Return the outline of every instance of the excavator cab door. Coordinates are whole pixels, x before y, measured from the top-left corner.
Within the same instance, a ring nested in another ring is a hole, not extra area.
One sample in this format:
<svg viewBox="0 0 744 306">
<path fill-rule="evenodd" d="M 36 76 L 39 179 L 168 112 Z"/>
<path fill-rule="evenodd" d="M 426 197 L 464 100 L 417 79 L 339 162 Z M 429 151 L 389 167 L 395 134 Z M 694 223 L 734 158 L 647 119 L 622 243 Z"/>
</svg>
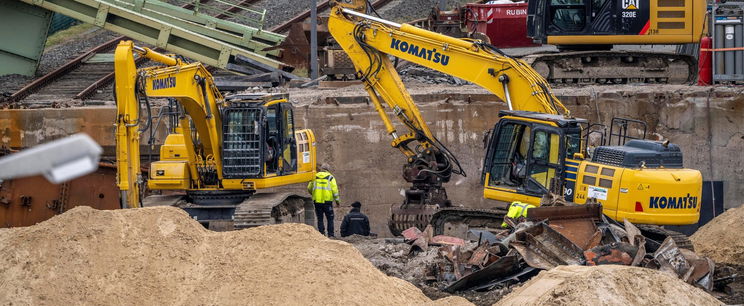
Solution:
<svg viewBox="0 0 744 306">
<path fill-rule="evenodd" d="M 527 36 L 533 39 L 534 42 L 539 43 L 547 43 L 547 38 L 545 26 L 545 13 L 549 0 L 532 0 L 528 1 L 527 32 Z"/>
<path fill-rule="evenodd" d="M 539 197 L 548 192 L 555 178 L 562 178 L 563 161 L 565 158 L 566 138 L 562 129 L 539 123 L 508 119 L 501 119 L 494 128 L 487 143 L 487 154 L 484 160 L 482 179 L 485 186 L 511 189 L 520 194 L 535 197 Z"/>
<path fill-rule="evenodd" d="M 291 106 L 285 103 L 277 103 L 266 108 L 266 127 L 265 131 L 266 147 L 266 175 L 274 174 L 279 175 L 290 174 L 297 171 L 297 157 L 293 110 Z"/>
</svg>

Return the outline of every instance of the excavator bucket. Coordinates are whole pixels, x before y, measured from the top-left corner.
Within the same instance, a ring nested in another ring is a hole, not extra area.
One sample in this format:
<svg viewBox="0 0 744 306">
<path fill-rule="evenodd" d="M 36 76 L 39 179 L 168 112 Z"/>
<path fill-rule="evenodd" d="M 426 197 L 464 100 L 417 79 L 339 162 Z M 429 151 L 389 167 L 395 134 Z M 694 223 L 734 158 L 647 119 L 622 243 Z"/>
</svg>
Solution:
<svg viewBox="0 0 744 306">
<path fill-rule="evenodd" d="M 587 205 L 567 206 L 557 206 L 537 207 L 529 210 L 527 219 L 533 221 L 538 221 L 547 220 L 551 227 L 583 250 L 589 249 L 598 245 L 601 239 L 601 233 L 596 224 L 602 217 L 602 207 L 598 204 L 585 204 Z"/>
<path fill-rule="evenodd" d="M 423 231 L 429 223 L 432 217 L 439 209 L 438 205 L 415 204 L 393 204 L 391 207 L 391 216 L 388 224 L 390 232 L 395 236 L 401 236 L 403 231 L 412 227 L 415 227 Z"/>
</svg>

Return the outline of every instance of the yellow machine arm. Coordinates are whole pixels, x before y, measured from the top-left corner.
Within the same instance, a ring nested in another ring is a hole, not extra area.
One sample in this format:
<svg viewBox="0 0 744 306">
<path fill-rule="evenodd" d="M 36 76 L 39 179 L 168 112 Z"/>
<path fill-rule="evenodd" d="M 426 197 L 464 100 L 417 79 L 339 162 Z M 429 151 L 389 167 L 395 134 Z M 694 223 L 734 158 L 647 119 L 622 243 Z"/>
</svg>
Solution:
<svg viewBox="0 0 744 306">
<path fill-rule="evenodd" d="M 467 41 L 424 30 L 410 25 L 395 23 L 361 13 L 366 12 L 367 4 L 364 0 L 334 1 L 327 26 L 331 34 L 349 56 L 363 80 L 367 91 L 389 134 L 393 137 L 392 146 L 401 150 L 407 157 L 408 164 L 404 169 L 404 178 L 415 186 L 406 193 L 406 204 L 416 197 L 418 203 L 445 206 L 449 203 L 441 183 L 447 182 L 452 174 L 464 174 L 455 157 L 432 134 L 390 60 L 389 55 L 475 83 L 488 90 L 507 103 L 510 109 L 544 113 L 569 115 L 569 110 L 552 94 L 547 81 L 525 62 L 507 55 L 494 47 L 479 41 Z M 400 136 L 384 109 L 383 102 L 389 107 L 400 122 L 410 131 Z M 414 148 L 408 145 L 417 142 Z"/>
<path fill-rule="evenodd" d="M 115 95 L 117 106 L 116 133 L 117 143 L 117 184 L 121 191 L 122 207 L 140 207 L 141 187 L 144 182 L 140 167 L 140 133 L 150 127 L 149 123 L 143 128 L 146 119 L 141 116 L 140 100 L 149 97 L 164 97 L 175 98 L 190 117 L 181 118 L 180 132 L 183 136 L 184 142 L 188 142 L 186 156 L 190 166 L 192 185 L 200 186 L 197 166 L 216 167 L 218 177 L 222 179 L 222 167 L 216 165 L 221 162 L 219 139 L 222 127 L 219 114 L 215 115 L 218 110 L 218 103 L 224 99 L 213 83 L 211 74 L 199 63 L 187 64 L 176 58 L 155 52 L 147 48 L 135 47 L 132 41 L 123 41 L 117 47 L 115 53 L 115 74 L 116 82 Z M 167 66 L 137 69 L 134 60 L 134 53 Z M 199 137 L 192 137 L 190 127 L 192 122 Z M 195 138 L 201 143 L 198 147 L 191 143 Z"/>
<path fill-rule="evenodd" d="M 421 122 L 417 110 L 387 55 L 391 55 L 401 59 L 469 81 L 486 89 L 509 104 L 510 109 L 529 111 L 551 114 L 568 114 L 569 112 L 552 93 L 545 79 L 541 76 L 528 64 L 521 60 L 507 55 L 496 48 L 482 42 L 458 39 L 405 24 L 399 24 L 359 13 L 365 9 L 364 1 L 352 1 L 357 3 L 352 5 L 336 2 L 331 13 L 329 23 L 329 31 L 350 57 L 365 80 L 371 95 L 374 90 L 392 108 L 399 108 L 416 123 Z M 425 124 L 421 124 L 423 130 L 427 130 Z"/>
</svg>

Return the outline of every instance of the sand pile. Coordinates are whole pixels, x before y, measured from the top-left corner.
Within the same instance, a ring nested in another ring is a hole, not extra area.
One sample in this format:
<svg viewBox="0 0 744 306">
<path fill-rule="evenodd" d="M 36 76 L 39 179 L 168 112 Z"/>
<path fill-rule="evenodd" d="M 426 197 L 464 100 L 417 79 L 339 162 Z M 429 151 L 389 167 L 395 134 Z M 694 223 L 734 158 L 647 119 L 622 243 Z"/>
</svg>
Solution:
<svg viewBox="0 0 744 306">
<path fill-rule="evenodd" d="M 731 209 L 720 215 L 698 230 L 691 238 L 697 253 L 701 255 L 708 256 L 716 262 L 742 265 L 744 262 L 744 221 L 744 206 Z"/>
<path fill-rule="evenodd" d="M 544 271 L 508 295 L 495 305 L 721 305 L 722 303 L 704 291 L 687 284 L 675 277 L 655 270 L 636 267 L 608 265 L 594 267 L 584 266 L 560 266 L 549 271 Z"/>
<path fill-rule="evenodd" d="M 177 304 L 246 305 L 331 304 L 335 305 L 394 304 L 406 305 L 432 303 L 416 287 L 402 280 L 387 276 L 375 268 L 352 246 L 346 243 L 327 239 L 307 225 L 287 224 L 223 233 L 210 232 L 191 219 L 180 209 L 165 207 L 112 211 L 99 211 L 86 207 L 78 207 L 36 226 L 0 231 L 0 296 L 0 304 L 95 304 L 166 305 Z"/>
</svg>

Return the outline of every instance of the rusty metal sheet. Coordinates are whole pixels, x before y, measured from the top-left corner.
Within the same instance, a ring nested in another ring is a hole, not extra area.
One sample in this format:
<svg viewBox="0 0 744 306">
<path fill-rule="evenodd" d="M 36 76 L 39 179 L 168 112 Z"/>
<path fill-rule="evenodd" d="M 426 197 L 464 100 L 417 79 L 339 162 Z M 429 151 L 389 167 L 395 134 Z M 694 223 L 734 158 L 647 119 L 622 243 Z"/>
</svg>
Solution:
<svg viewBox="0 0 744 306">
<path fill-rule="evenodd" d="M 437 245 L 453 245 L 462 246 L 466 245 L 464 240 L 460 238 L 442 235 L 438 235 L 433 237 L 432 237 L 430 241 L 430 244 Z"/>
<path fill-rule="evenodd" d="M 530 209 L 528 215 L 528 220 L 535 221 L 548 220 L 550 227 L 560 233 L 583 250 L 587 250 L 599 245 L 602 235 L 596 224 L 601 219 L 602 209 L 601 205 L 593 204 L 586 204 L 588 205 L 538 207 Z"/>
<path fill-rule="evenodd" d="M 706 276 L 712 276 L 715 271 L 715 264 L 710 258 L 698 256 L 695 252 L 685 249 L 679 249 L 681 253 L 685 258 L 691 267 L 687 274 L 681 279 L 690 284 L 697 285 L 709 291 L 713 290 L 713 283 L 709 279 L 705 279 Z"/>
<path fill-rule="evenodd" d="M 402 234 L 403 238 L 407 241 L 414 241 L 422 236 L 422 231 L 416 227 L 412 227 L 402 232 Z"/>
<path fill-rule="evenodd" d="M 482 269 L 459 279 L 454 283 L 447 287 L 445 291 L 450 293 L 463 290 L 490 282 L 494 280 L 507 277 L 513 275 L 519 269 L 518 257 L 513 255 L 504 257 Z"/>
<path fill-rule="evenodd" d="M 628 243 L 639 248 L 631 264 L 633 266 L 639 266 L 644 258 L 647 252 L 645 246 L 646 238 L 642 235 L 640 230 L 634 225 L 625 218 L 624 223 L 625 230 L 627 234 Z"/>
<path fill-rule="evenodd" d="M 527 220 L 536 221 L 548 220 L 550 222 L 557 220 L 574 219 L 590 219 L 596 221 L 600 221 L 602 216 L 602 206 L 599 204 L 585 204 L 587 205 L 565 206 L 536 207 L 529 210 Z"/>
<path fill-rule="evenodd" d="M 468 258 L 467 264 L 474 266 L 483 267 L 487 260 L 489 259 L 488 244 L 482 244 L 472 252 L 472 254 L 469 259 Z"/>
<path fill-rule="evenodd" d="M 516 241 L 511 241 L 510 246 L 520 253 L 527 264 L 535 268 L 548 270 L 560 265 L 583 265 L 585 262 L 583 250 L 576 245 L 564 236 L 542 222 L 522 231 L 516 233 Z"/>
<path fill-rule="evenodd" d="M 89 206 L 94 208 L 107 210 L 120 208 L 119 199 L 119 192 L 115 183 L 116 171 L 112 164 L 102 164 L 96 172 L 70 181 L 64 184 L 54 185 L 41 176 L 36 176 L 5 181 L 0 184 L 0 227 L 8 227 L 29 226 L 46 220 L 56 215 L 78 206 Z"/>
</svg>

